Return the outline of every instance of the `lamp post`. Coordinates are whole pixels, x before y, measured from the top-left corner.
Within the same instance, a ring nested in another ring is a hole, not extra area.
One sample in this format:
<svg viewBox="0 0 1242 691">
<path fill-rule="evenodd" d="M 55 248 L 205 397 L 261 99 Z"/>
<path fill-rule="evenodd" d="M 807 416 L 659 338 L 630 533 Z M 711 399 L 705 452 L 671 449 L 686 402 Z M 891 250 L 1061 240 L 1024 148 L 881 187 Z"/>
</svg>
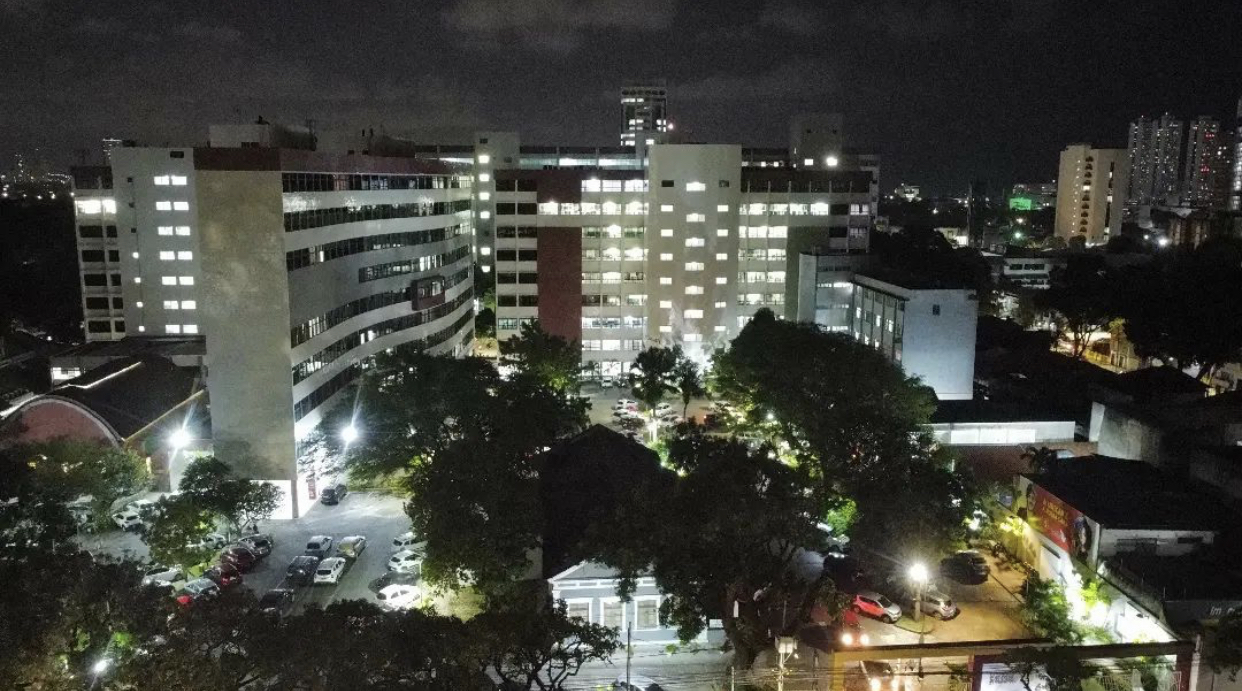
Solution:
<svg viewBox="0 0 1242 691">
<path fill-rule="evenodd" d="M 350 444 L 357 440 L 359 436 L 359 432 L 355 425 L 352 422 L 341 429 L 340 435 L 343 442 L 344 441 L 346 445 Z"/>
<path fill-rule="evenodd" d="M 777 691 L 784 691 L 784 680 L 786 669 L 785 665 L 788 658 L 794 655 L 796 651 L 796 638 L 785 636 L 779 636 L 776 641 L 776 646 L 778 657 Z"/>
<path fill-rule="evenodd" d="M 922 562 L 916 562 L 909 567 L 908 576 L 916 588 L 915 607 L 915 621 L 918 626 L 919 632 L 918 644 L 920 648 L 918 662 L 918 676 L 921 681 L 923 677 L 922 654 L 921 648 L 924 644 L 924 625 L 922 619 L 922 601 L 925 587 L 929 579 L 929 573 L 927 568 Z"/>
</svg>

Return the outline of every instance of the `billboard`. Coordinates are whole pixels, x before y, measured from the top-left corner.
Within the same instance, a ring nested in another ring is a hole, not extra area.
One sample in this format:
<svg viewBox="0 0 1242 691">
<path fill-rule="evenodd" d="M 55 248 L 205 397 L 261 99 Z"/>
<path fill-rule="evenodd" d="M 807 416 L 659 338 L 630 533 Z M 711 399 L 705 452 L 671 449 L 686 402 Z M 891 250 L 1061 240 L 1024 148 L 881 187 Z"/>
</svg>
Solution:
<svg viewBox="0 0 1242 691">
<path fill-rule="evenodd" d="M 1094 563 L 1099 530 L 1098 524 L 1027 478 L 1021 476 L 1015 511 L 1024 516 L 1029 525 L 1073 557 L 1089 564 Z"/>
</svg>

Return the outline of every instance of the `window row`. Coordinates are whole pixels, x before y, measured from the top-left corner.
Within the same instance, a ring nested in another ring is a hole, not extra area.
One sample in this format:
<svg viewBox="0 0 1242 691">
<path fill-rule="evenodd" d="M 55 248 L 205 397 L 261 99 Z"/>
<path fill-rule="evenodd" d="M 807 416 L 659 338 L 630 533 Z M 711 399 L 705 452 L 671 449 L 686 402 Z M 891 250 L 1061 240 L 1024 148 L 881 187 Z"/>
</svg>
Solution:
<svg viewBox="0 0 1242 691">
<path fill-rule="evenodd" d="M 98 198 L 96 199 L 79 199 L 75 201 L 75 207 L 78 215 L 116 214 L 116 203 L 114 199 L 108 198 Z"/>
<path fill-rule="evenodd" d="M 191 234 L 191 230 L 190 226 L 157 226 L 157 234 L 160 236 L 188 236 Z"/>
<path fill-rule="evenodd" d="M 582 259 L 585 261 L 602 260 L 607 261 L 619 261 L 623 258 L 628 261 L 644 261 L 647 256 L 647 250 L 640 247 L 634 247 L 626 248 L 623 252 L 620 248 L 614 247 L 599 249 L 586 249 L 582 250 Z"/>
<path fill-rule="evenodd" d="M 373 294 L 336 307 L 324 314 L 312 318 L 291 328 L 290 335 L 291 346 L 296 347 L 316 336 L 352 318 L 374 310 L 409 301 L 415 298 L 409 287 Z M 448 290 L 469 278 L 469 269 L 465 269 L 444 278 L 442 290 Z"/>
<path fill-rule="evenodd" d="M 538 295 L 497 295 L 497 305 L 500 307 L 538 307 Z"/>
<path fill-rule="evenodd" d="M 767 260 L 772 261 L 781 260 L 785 260 L 787 256 L 785 248 L 746 248 L 739 251 L 739 258 L 745 260 Z"/>
<path fill-rule="evenodd" d="M 533 238 L 537 237 L 537 228 L 528 226 L 496 226 L 496 238 Z"/>
<path fill-rule="evenodd" d="M 81 250 L 80 254 L 82 263 L 101 263 L 105 261 L 105 257 L 108 262 L 119 262 L 119 250 L 113 250 L 104 250 Z"/>
<path fill-rule="evenodd" d="M 448 265 L 470 255 L 471 250 L 469 246 L 462 246 L 452 251 L 410 259 L 364 267 L 358 269 L 358 276 L 359 284 L 409 273 L 422 272 Z"/>
<path fill-rule="evenodd" d="M 785 297 L 783 293 L 769 293 L 767 294 L 755 293 L 738 294 L 737 301 L 737 305 L 757 305 L 762 304 L 783 305 Z"/>
<path fill-rule="evenodd" d="M 188 183 L 188 179 L 186 176 L 174 175 L 162 175 L 160 176 L 154 176 L 153 181 L 155 186 L 186 186 Z"/>
<path fill-rule="evenodd" d="M 105 273 L 85 273 L 83 276 L 83 284 L 87 287 L 103 287 L 112 286 L 116 287 L 121 285 L 121 275 L 117 273 L 103 274 Z"/>
<path fill-rule="evenodd" d="M 163 250 L 159 252 L 159 259 L 162 261 L 193 261 L 193 255 L 192 251 L 184 250 L 179 251 Z"/>
<path fill-rule="evenodd" d="M 537 261 L 537 249 L 521 249 L 517 250 L 509 249 L 498 249 L 495 254 L 496 262 L 504 261 L 508 262 L 519 261 Z"/>
<path fill-rule="evenodd" d="M 199 330 L 197 324 L 165 324 L 165 334 L 186 334 L 191 335 L 198 334 Z"/>
<path fill-rule="evenodd" d="M 643 339 L 586 339 L 581 341 L 581 349 L 584 351 L 609 351 L 624 350 L 641 351 L 645 346 Z"/>
<path fill-rule="evenodd" d="M 601 599 L 574 599 L 566 601 L 566 613 L 568 617 L 580 619 L 585 622 L 598 624 L 624 632 L 628 626 L 632 610 L 634 629 L 642 631 L 658 630 L 665 625 L 660 616 L 660 596 L 641 596 L 634 598 L 632 603 L 623 602 L 619 598 Z"/>
<path fill-rule="evenodd" d="M 85 297 L 85 308 L 88 310 L 108 310 L 106 309 L 120 310 L 124 307 L 123 298 L 119 297 Z"/>
<path fill-rule="evenodd" d="M 646 324 L 646 317 L 640 316 L 611 316 L 607 317 L 581 317 L 581 328 L 586 329 L 609 329 L 632 328 L 643 328 Z"/>
<path fill-rule="evenodd" d="M 645 228 L 641 226 L 633 227 L 628 226 L 624 227 L 617 225 L 604 226 L 606 227 L 588 226 L 582 227 L 582 236 L 587 239 L 608 238 L 641 238 L 645 236 Z"/>
<path fill-rule="evenodd" d="M 533 179 L 513 179 L 501 180 L 499 179 L 495 181 L 495 189 L 498 191 L 515 192 L 533 192 L 537 191 L 537 181 Z"/>
<path fill-rule="evenodd" d="M 581 277 L 582 283 L 599 283 L 640 282 L 645 281 L 645 272 L 582 272 Z"/>
<path fill-rule="evenodd" d="M 523 272 L 519 273 L 498 271 L 496 277 L 497 284 L 537 284 L 539 275 L 535 272 Z"/>
<path fill-rule="evenodd" d="M 548 216 L 567 215 L 644 215 L 648 212 L 646 202 L 633 201 L 623 204 L 607 201 L 602 203 L 588 202 L 569 202 L 559 203 L 555 202 L 529 203 L 496 203 L 496 215 L 543 215 Z"/>
<path fill-rule="evenodd" d="M 117 238 L 117 227 L 114 225 L 100 226 L 102 225 L 82 225 L 78 227 L 79 237 L 86 239 L 102 238 L 106 236 L 108 238 Z"/>
<path fill-rule="evenodd" d="M 400 204 L 390 204 L 338 207 L 288 212 L 284 213 L 284 228 L 286 232 L 291 232 L 332 225 L 365 221 L 445 215 L 469 211 L 471 206 L 470 200 L 456 200 L 449 202 L 436 202 L 428 201 Z"/>
<path fill-rule="evenodd" d="M 330 364 L 350 351 L 371 341 L 398 331 L 429 323 L 446 316 L 473 300 L 473 291 L 465 291 L 452 300 L 411 314 L 386 320 L 356 331 L 338 340 L 297 364 L 292 369 L 293 383 L 297 384 Z M 468 311 L 466 317 L 472 316 Z"/>
<path fill-rule="evenodd" d="M 499 318 L 497 321 L 497 328 L 500 330 L 519 330 L 524 324 L 537 322 L 537 318 L 531 317 L 523 318 Z"/>
<path fill-rule="evenodd" d="M 125 320 L 115 320 L 111 321 L 105 320 L 89 320 L 87 323 L 87 333 L 111 333 L 114 331 L 117 333 L 125 333 Z"/>
<path fill-rule="evenodd" d="M 163 300 L 163 308 L 166 310 L 196 310 L 196 300 Z"/>
<path fill-rule="evenodd" d="M 195 285 L 195 280 L 193 276 L 161 276 L 161 284 L 165 286 L 173 286 L 177 285 L 184 286 L 191 286 Z"/>
<path fill-rule="evenodd" d="M 739 236 L 743 238 L 754 239 L 760 239 L 769 238 L 776 239 L 787 238 L 788 234 L 788 226 L 739 226 Z"/>
<path fill-rule="evenodd" d="M 738 281 L 745 283 L 785 283 L 786 271 L 744 271 L 738 273 Z"/>
<path fill-rule="evenodd" d="M 414 246 L 440 241 L 461 235 L 464 231 L 463 225 L 456 225 L 447 228 L 384 234 L 352 238 L 287 252 L 286 257 L 287 270 L 291 271 L 309 266 L 368 251 Z"/>
<path fill-rule="evenodd" d="M 614 294 L 583 294 L 581 302 L 582 306 L 593 307 L 618 307 L 623 305 L 628 306 L 645 306 L 647 299 L 647 294 L 632 294 L 623 296 Z"/>
<path fill-rule="evenodd" d="M 616 180 L 609 180 L 589 179 L 581 181 L 581 192 L 648 192 L 648 182 L 644 179 L 640 179 Z"/>
<path fill-rule="evenodd" d="M 371 175 L 336 173 L 283 173 L 282 178 L 283 192 L 343 191 L 440 189 L 469 187 L 469 179 L 463 176 L 423 175 Z"/>
<path fill-rule="evenodd" d="M 808 215 L 817 216 L 840 215 L 870 215 L 870 205 L 865 203 L 837 203 L 817 202 L 812 204 L 800 203 L 756 203 L 744 204 L 739 207 L 739 215 L 763 215 L 768 214 L 780 216 L 785 215 Z"/>
<path fill-rule="evenodd" d="M 158 211 L 166 211 L 189 212 L 189 201 L 178 201 L 162 200 L 155 202 L 155 209 Z"/>
</svg>

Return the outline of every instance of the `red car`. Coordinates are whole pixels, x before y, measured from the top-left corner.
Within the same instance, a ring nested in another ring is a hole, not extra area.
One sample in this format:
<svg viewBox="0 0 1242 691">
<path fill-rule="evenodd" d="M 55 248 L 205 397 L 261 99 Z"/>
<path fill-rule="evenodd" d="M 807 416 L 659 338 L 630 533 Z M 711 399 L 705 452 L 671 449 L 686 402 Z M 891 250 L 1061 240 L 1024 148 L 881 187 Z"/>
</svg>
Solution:
<svg viewBox="0 0 1242 691">
<path fill-rule="evenodd" d="M 247 572 L 251 570 L 257 562 L 258 558 L 253 551 L 248 548 L 238 545 L 234 545 L 225 549 L 220 556 L 220 563 L 232 565 L 240 572 Z"/>
<path fill-rule="evenodd" d="M 228 588 L 240 584 L 243 579 L 240 571 L 234 565 L 227 563 L 222 563 L 212 567 L 203 573 L 203 577 L 211 580 L 222 588 Z"/>
<path fill-rule="evenodd" d="M 855 597 L 851 608 L 856 612 L 881 620 L 887 623 L 894 623 L 903 616 L 901 608 L 883 595 L 869 591 L 861 591 Z"/>
</svg>

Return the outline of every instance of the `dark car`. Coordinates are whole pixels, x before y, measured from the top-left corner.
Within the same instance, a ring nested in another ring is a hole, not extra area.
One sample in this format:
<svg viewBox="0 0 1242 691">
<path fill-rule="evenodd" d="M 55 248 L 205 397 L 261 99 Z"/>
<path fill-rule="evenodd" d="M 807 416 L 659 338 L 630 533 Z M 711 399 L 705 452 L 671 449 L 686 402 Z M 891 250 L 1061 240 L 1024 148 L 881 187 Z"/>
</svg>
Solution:
<svg viewBox="0 0 1242 691">
<path fill-rule="evenodd" d="M 188 607 L 198 600 L 208 598 L 213 598 L 219 595 L 220 589 L 216 583 L 206 578 L 199 578 L 188 582 L 182 589 L 176 598 L 177 602 L 183 606 Z"/>
<path fill-rule="evenodd" d="M 224 549 L 220 556 L 220 563 L 226 563 L 235 567 L 240 571 L 244 573 L 250 571 L 258 561 L 258 556 L 248 548 L 240 545 L 234 545 Z"/>
<path fill-rule="evenodd" d="M 318 556 L 304 555 L 303 556 L 295 557 L 289 565 L 286 572 L 287 578 L 293 583 L 299 585 L 310 585 L 313 581 L 313 577 L 321 560 Z"/>
<path fill-rule="evenodd" d="M 214 582 L 222 588 L 227 588 L 238 585 L 242 582 L 242 577 L 241 573 L 234 565 L 227 563 L 221 563 L 210 568 L 203 573 L 203 577 L 208 579 Z"/>
<path fill-rule="evenodd" d="M 985 558 L 976 550 L 963 550 L 943 559 L 940 564 L 941 575 L 963 584 L 976 585 L 986 582 L 990 574 L 990 567 Z"/>
<path fill-rule="evenodd" d="M 258 601 L 257 608 L 265 614 L 274 614 L 281 617 L 285 616 L 291 611 L 296 599 L 294 591 L 288 588 L 275 588 L 266 592 Z"/>
<path fill-rule="evenodd" d="M 325 488 L 321 490 L 320 499 L 323 504 L 328 505 L 332 505 L 336 504 L 347 495 L 347 487 L 344 483 L 339 483 Z"/>
<path fill-rule="evenodd" d="M 334 540 L 331 536 L 321 535 L 317 535 L 311 537 L 307 543 L 304 554 L 317 557 L 321 559 L 331 555 Z"/>
<path fill-rule="evenodd" d="M 248 548 L 260 558 L 262 558 L 270 554 L 274 545 L 274 542 L 270 535 L 258 533 L 239 538 L 238 544 Z"/>
</svg>

